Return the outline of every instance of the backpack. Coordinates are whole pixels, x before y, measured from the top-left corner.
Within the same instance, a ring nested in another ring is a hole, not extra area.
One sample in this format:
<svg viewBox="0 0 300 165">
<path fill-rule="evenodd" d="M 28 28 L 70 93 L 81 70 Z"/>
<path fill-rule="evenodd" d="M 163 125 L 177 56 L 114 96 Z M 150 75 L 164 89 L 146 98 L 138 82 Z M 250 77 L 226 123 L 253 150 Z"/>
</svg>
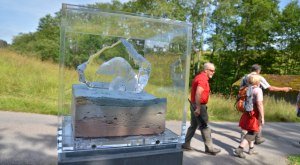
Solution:
<svg viewBox="0 0 300 165">
<path fill-rule="evenodd" d="M 251 112 L 253 109 L 253 89 L 251 85 L 246 85 L 248 86 L 244 86 L 239 89 L 238 95 L 235 103 L 235 107 L 237 111 L 242 112 Z"/>
</svg>

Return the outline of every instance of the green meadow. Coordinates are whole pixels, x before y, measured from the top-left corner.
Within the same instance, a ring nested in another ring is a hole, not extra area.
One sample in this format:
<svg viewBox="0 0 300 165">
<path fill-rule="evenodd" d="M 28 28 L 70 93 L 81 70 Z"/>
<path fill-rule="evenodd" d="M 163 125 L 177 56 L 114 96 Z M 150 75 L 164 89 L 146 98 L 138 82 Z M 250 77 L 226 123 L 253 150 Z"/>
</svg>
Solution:
<svg viewBox="0 0 300 165">
<path fill-rule="evenodd" d="M 58 84 L 59 80 L 59 68 L 58 64 L 33 58 L 28 55 L 24 56 L 8 49 L 0 49 L 0 76 L 1 80 L 0 85 L 0 110 L 7 111 L 25 112 L 34 113 L 56 115 L 58 114 L 58 100 L 59 88 Z M 235 98 L 226 98 L 222 95 L 212 94 L 208 105 L 210 114 L 210 120 L 215 121 L 238 121 L 241 114 L 234 109 Z M 265 116 L 266 121 L 299 122 L 300 122 L 300 119 L 296 117 L 295 110 L 295 106 L 283 101 L 276 101 L 273 98 L 264 96 Z M 169 94 L 167 89 L 164 93 L 168 101 L 168 108 L 166 116 L 167 120 L 182 120 L 182 106 L 180 103 L 183 96 Z M 77 74 L 75 70 L 65 69 L 65 73 L 69 75 L 69 79 L 65 79 L 66 86 L 78 83 L 77 78 Z M 162 92 L 153 84 L 149 84 L 146 89 L 146 90 L 155 95 L 159 96 Z M 186 116 L 190 116 L 189 111 Z M 70 95 L 65 98 L 71 98 Z M 70 94 L 72 92 L 66 92 Z"/>
</svg>

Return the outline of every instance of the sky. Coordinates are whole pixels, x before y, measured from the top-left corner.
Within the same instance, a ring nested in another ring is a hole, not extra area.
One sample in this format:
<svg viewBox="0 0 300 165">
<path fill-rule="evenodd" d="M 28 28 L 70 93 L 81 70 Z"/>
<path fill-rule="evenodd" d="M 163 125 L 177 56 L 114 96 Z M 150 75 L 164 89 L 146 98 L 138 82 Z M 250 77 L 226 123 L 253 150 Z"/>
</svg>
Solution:
<svg viewBox="0 0 300 165">
<path fill-rule="evenodd" d="M 13 37 L 20 33 L 24 33 L 35 32 L 38 26 L 40 19 L 50 13 L 53 17 L 61 8 L 63 3 L 78 5 L 96 4 L 96 2 L 101 3 L 111 2 L 111 0 L 0 0 L 0 39 L 5 41 L 11 44 Z M 129 0 L 120 0 L 120 2 L 126 2 Z"/>
<path fill-rule="evenodd" d="M 5 41 L 11 44 L 13 37 L 20 33 L 24 33 L 35 32 L 38 26 L 40 18 L 41 18 L 50 13 L 52 16 L 61 9 L 62 3 L 78 5 L 95 4 L 96 2 L 100 3 L 101 2 L 105 3 L 107 2 L 111 2 L 111 0 L 0 0 L 0 39 Z M 281 8 L 292 1 L 290 0 L 281 0 L 280 5 Z M 126 2 L 130 0 L 121 0 L 121 2 Z"/>
</svg>

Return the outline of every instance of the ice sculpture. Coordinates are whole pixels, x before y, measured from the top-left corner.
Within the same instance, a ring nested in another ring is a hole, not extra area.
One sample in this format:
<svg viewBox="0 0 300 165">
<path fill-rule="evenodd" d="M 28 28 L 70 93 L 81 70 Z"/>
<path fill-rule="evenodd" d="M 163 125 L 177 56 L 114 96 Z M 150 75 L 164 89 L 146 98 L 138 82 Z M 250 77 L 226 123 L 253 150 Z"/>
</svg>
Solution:
<svg viewBox="0 0 300 165">
<path fill-rule="evenodd" d="M 124 58 L 120 57 L 115 57 L 110 60 L 102 64 L 99 68 L 96 73 L 99 74 L 115 75 L 116 76 L 112 81 L 109 86 L 109 90 L 127 91 L 131 91 L 135 92 L 137 88 L 137 76 L 131 66 Z"/>
<path fill-rule="evenodd" d="M 143 91 L 143 90 L 147 84 L 150 76 L 151 69 L 151 65 L 142 55 L 138 54 L 138 52 L 134 49 L 133 45 L 128 42 L 127 40 L 123 39 L 121 39 L 121 41 L 126 48 L 126 49 L 128 53 L 130 58 L 131 56 L 132 60 L 133 58 L 134 64 L 139 66 L 139 70 L 137 76 L 136 74 L 137 80 L 137 85 L 135 91 L 135 92 L 139 93 L 139 92 Z"/>
<path fill-rule="evenodd" d="M 81 64 L 78 66 L 77 65 L 77 70 L 79 78 L 79 81 L 85 84 L 89 87 L 92 87 L 90 83 L 91 82 L 86 81 L 85 77 L 84 72 L 87 66 L 88 62 L 89 61 L 85 62 Z"/>
<path fill-rule="evenodd" d="M 92 89 L 94 87 L 91 82 L 87 81 L 85 78 L 84 72 L 88 64 L 95 58 L 100 55 L 103 51 L 111 48 L 115 46 L 120 43 L 124 45 L 129 55 L 129 59 L 133 60 L 134 64 L 139 66 L 139 70 L 137 74 L 134 71 L 131 66 L 124 58 L 120 57 L 116 57 L 102 64 L 97 71 L 97 74 L 101 74 L 114 75 L 116 76 L 109 85 L 109 90 L 113 90 L 133 92 L 138 93 L 142 92 L 146 85 L 147 85 L 151 70 L 151 64 L 141 55 L 134 49 L 133 45 L 129 43 L 126 39 L 121 39 L 114 44 L 110 46 L 105 47 L 90 57 L 89 60 L 81 64 L 77 67 L 77 71 L 79 76 L 79 81 L 85 84 Z"/>
</svg>

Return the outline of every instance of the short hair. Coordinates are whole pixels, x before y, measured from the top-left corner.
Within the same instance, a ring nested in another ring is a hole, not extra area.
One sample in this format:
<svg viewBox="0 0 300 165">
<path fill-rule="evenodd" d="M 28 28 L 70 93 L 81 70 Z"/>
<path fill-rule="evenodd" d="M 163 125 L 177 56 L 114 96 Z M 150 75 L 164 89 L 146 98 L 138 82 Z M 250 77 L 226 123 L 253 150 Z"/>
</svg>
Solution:
<svg viewBox="0 0 300 165">
<path fill-rule="evenodd" d="M 255 65 L 252 65 L 251 69 L 252 73 L 254 71 L 261 71 L 261 66 L 258 64 L 253 64 Z"/>
<path fill-rule="evenodd" d="M 205 63 L 204 64 L 204 70 L 205 70 L 212 66 L 213 67 L 215 67 L 213 63 L 207 62 Z"/>
<path fill-rule="evenodd" d="M 248 83 L 252 85 L 256 85 L 260 83 L 260 76 L 255 74 L 254 75 L 250 75 L 248 78 Z"/>
</svg>

